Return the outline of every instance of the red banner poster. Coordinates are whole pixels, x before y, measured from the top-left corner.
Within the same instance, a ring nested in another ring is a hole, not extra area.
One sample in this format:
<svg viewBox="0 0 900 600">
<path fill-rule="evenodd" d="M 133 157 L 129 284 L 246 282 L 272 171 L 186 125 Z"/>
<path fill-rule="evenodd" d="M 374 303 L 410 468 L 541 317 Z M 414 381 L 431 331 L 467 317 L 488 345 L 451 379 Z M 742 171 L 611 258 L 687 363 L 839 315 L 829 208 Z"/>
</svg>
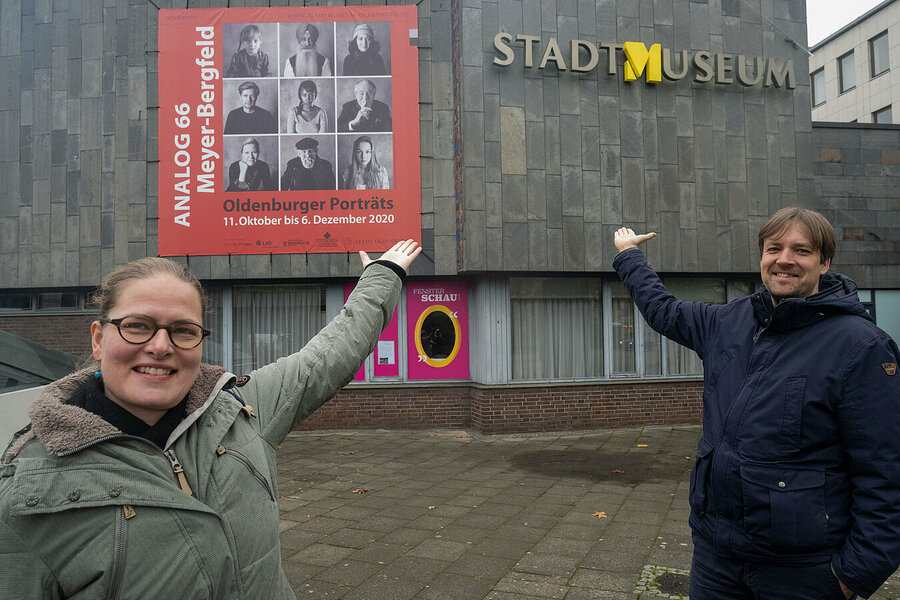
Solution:
<svg viewBox="0 0 900 600">
<path fill-rule="evenodd" d="M 409 380 L 434 379 L 467 379 L 469 375 L 467 288 L 465 282 L 431 282 L 427 283 L 408 283 L 406 287 L 407 309 L 407 336 L 408 376 Z"/>
<path fill-rule="evenodd" d="M 387 249 L 399 239 L 421 239 L 420 198 L 417 17 L 415 5 L 204 9 L 162 9 L 159 18 L 159 155 L 158 206 L 160 255 L 332 252 Z"/>
</svg>

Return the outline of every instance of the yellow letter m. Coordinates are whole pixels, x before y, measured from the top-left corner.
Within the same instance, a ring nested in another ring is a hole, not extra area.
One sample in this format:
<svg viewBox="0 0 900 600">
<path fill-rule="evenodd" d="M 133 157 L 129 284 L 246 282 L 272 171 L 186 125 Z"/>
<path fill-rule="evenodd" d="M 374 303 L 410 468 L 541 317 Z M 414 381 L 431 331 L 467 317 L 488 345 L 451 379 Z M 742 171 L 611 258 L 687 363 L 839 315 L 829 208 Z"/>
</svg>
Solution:
<svg viewBox="0 0 900 600">
<path fill-rule="evenodd" d="M 626 82 L 634 81 L 643 73 L 646 66 L 646 82 L 651 83 L 657 83 L 661 81 L 662 72 L 661 49 L 660 43 L 652 45 L 648 51 L 645 45 L 640 42 L 624 42 L 623 47 L 626 58 L 624 66 L 624 78 Z"/>
</svg>

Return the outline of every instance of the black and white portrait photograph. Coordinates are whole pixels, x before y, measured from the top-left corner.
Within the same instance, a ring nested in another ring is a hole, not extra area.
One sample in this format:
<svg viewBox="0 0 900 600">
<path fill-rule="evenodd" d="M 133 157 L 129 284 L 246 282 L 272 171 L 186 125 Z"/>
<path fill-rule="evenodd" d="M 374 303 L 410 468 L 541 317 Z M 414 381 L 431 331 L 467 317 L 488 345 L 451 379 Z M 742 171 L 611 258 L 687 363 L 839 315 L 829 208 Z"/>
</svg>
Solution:
<svg viewBox="0 0 900 600">
<path fill-rule="evenodd" d="M 223 82 L 223 114 L 225 114 L 224 135 L 266 134 L 277 133 L 278 129 L 276 118 L 277 113 L 278 93 L 277 81 L 273 79 L 265 79 L 251 80 L 230 79 Z"/>
<path fill-rule="evenodd" d="M 235 136 L 224 138 L 223 144 L 224 164 L 229 165 L 225 171 L 225 190 L 229 192 L 255 191 L 277 190 L 276 175 L 272 169 L 272 165 L 277 165 L 278 155 L 278 147 L 277 136 Z"/>
<path fill-rule="evenodd" d="M 393 175 L 393 158 L 392 135 L 386 134 L 364 134 L 359 136 L 338 136 L 338 161 L 340 169 L 340 178 L 339 185 L 340 189 L 392 189 Z"/>
<path fill-rule="evenodd" d="M 225 78 L 242 78 L 251 79 L 278 76 L 277 51 L 277 23 L 243 24 L 225 23 L 223 27 L 223 72 Z"/>
<path fill-rule="evenodd" d="M 336 44 L 341 67 L 338 71 L 338 75 L 345 76 L 375 76 L 391 74 L 390 45 L 390 23 L 379 21 L 361 22 L 337 23 Z"/>
<path fill-rule="evenodd" d="M 337 98 L 340 111 L 338 118 L 338 132 L 391 132 L 393 127 L 391 103 L 391 78 L 370 78 L 354 79 L 337 79 Z"/>
<path fill-rule="evenodd" d="M 280 185 L 281 191 L 298 190 L 332 190 L 337 189 L 334 165 L 336 164 L 335 156 L 336 152 L 334 135 L 321 136 L 311 135 L 280 136 L 281 155 L 282 159 Z"/>
<path fill-rule="evenodd" d="M 308 134 L 331 133 L 335 132 L 335 80 L 331 78 L 313 78 L 309 79 L 284 79 L 280 80 L 281 132 L 292 134 Z"/>
<path fill-rule="evenodd" d="M 287 78 L 330 77 L 335 75 L 334 60 L 334 23 L 284 23 L 280 25 L 281 75 Z"/>
</svg>

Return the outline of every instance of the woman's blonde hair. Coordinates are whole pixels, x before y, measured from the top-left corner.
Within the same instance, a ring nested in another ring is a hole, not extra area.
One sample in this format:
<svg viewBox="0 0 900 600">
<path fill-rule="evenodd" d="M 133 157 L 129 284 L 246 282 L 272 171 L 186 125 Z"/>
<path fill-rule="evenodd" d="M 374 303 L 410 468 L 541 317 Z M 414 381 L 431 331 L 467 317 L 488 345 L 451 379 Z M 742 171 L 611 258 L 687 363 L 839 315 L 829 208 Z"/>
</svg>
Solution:
<svg viewBox="0 0 900 600">
<path fill-rule="evenodd" d="M 111 310 L 115 307 L 122 290 L 130 281 L 148 279 L 160 274 L 169 275 L 192 286 L 198 293 L 201 303 L 202 314 L 205 315 L 208 307 L 208 298 L 199 280 L 184 266 L 168 259 L 156 257 L 146 257 L 128 263 L 119 267 L 107 275 L 92 295 L 91 300 L 94 305 L 98 307 L 101 317 L 108 317 Z"/>
</svg>

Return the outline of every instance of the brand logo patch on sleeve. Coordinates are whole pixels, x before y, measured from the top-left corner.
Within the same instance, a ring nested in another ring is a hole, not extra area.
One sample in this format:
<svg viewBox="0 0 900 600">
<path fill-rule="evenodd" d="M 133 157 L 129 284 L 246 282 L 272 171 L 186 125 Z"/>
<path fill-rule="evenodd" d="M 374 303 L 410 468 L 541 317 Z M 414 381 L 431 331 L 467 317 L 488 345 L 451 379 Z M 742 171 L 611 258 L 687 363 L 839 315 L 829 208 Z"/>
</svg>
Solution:
<svg viewBox="0 0 900 600">
<path fill-rule="evenodd" d="M 886 362 L 881 365 L 884 370 L 889 377 L 895 375 L 897 368 L 897 363 L 891 362 Z"/>
</svg>

